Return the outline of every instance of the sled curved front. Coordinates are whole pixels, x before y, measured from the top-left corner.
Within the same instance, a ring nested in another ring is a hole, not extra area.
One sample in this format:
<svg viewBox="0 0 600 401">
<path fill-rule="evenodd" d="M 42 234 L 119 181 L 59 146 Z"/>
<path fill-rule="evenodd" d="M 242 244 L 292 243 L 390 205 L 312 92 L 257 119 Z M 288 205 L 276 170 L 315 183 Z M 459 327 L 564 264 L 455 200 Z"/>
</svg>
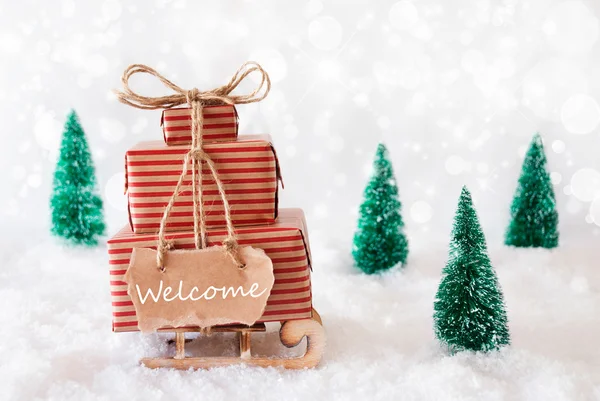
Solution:
<svg viewBox="0 0 600 401">
<path fill-rule="evenodd" d="M 283 322 L 279 333 L 282 344 L 289 348 L 296 347 L 305 336 L 307 340 L 307 350 L 301 357 L 284 358 L 252 357 L 250 341 L 252 332 L 266 331 L 264 324 L 249 327 L 245 326 L 236 326 L 216 328 L 212 331 L 222 331 L 237 332 L 240 342 L 240 357 L 185 357 L 185 332 L 198 331 L 194 329 L 184 329 L 176 330 L 176 355 L 171 358 L 143 358 L 140 362 L 148 368 L 171 368 L 184 370 L 193 369 L 203 369 L 240 364 L 263 367 L 281 367 L 287 369 L 293 369 L 312 368 L 318 365 L 324 352 L 326 339 L 321 319 L 318 313 L 313 309 L 312 317 L 307 319 L 292 320 Z"/>
</svg>

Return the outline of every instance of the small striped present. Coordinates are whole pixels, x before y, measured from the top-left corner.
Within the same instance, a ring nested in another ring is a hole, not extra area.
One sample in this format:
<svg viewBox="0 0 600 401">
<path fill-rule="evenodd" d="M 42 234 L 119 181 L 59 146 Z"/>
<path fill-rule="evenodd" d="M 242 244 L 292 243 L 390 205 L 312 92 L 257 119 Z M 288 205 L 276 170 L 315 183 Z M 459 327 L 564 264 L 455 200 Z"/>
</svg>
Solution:
<svg viewBox="0 0 600 401">
<path fill-rule="evenodd" d="M 263 249 L 273 262 L 275 281 L 264 312 L 259 322 L 280 321 L 310 318 L 312 314 L 312 307 L 310 251 L 304 214 L 301 209 L 281 209 L 276 224 L 237 228 L 236 233 L 239 244 Z M 132 248 L 156 248 L 157 234 L 134 234 L 129 227 L 125 227 L 108 241 L 111 298 L 113 310 L 113 328 L 114 332 L 138 330 L 136 312 L 132 301 L 127 291 L 127 284 L 124 280 L 124 276 L 129 266 Z M 165 239 L 173 241 L 174 249 L 194 249 L 194 232 L 189 232 L 168 233 Z M 227 233 L 222 229 L 209 229 L 208 234 L 208 246 L 220 245 Z"/>
<path fill-rule="evenodd" d="M 203 150 L 209 155 L 215 164 L 219 177 L 223 184 L 230 207 L 233 224 L 237 226 L 273 223 L 277 216 L 278 189 L 281 178 L 278 162 L 270 137 L 266 135 L 247 135 L 239 137 L 237 141 L 208 143 L 203 146 Z M 189 149 L 189 145 L 168 146 L 160 141 L 141 142 L 126 152 L 126 188 L 128 196 L 131 227 L 135 233 L 154 233 L 158 231 L 165 208 L 172 196 L 182 171 L 183 160 Z M 191 189 L 192 174 L 189 169 L 181 191 L 167 220 L 167 231 L 184 231 L 193 229 L 193 203 Z M 223 202 L 213 178 L 205 164 L 202 173 L 202 195 L 207 227 L 225 226 Z"/>
<path fill-rule="evenodd" d="M 203 121 L 202 138 L 204 143 L 226 141 L 235 141 L 238 135 L 238 115 L 234 105 L 223 105 L 221 106 L 205 106 L 203 109 Z M 191 108 L 174 108 L 164 110 L 161 119 L 161 123 L 163 130 L 164 140 L 167 145 L 183 145 L 191 143 Z"/>
</svg>

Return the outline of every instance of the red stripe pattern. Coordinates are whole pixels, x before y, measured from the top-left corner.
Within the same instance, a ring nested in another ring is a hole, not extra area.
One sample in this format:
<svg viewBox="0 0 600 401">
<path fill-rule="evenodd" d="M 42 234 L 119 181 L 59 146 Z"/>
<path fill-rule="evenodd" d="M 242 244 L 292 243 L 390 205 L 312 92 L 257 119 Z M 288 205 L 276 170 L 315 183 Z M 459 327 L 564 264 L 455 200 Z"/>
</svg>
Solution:
<svg viewBox="0 0 600 401">
<path fill-rule="evenodd" d="M 293 320 L 311 317 L 312 304 L 310 270 L 310 253 L 303 211 L 299 209 L 282 209 L 276 223 L 268 226 L 244 227 L 236 229 L 239 244 L 243 246 L 248 245 L 263 249 L 273 262 L 275 282 L 265 310 L 260 322 Z M 113 331 L 137 331 L 137 320 L 134 306 L 127 292 L 127 285 L 124 281 L 124 275 L 129 265 L 132 248 L 156 248 L 157 234 L 135 234 L 127 226 L 108 241 L 110 290 L 113 310 Z M 169 233 L 166 239 L 173 240 L 175 249 L 194 249 L 194 236 L 192 232 Z M 209 245 L 219 245 L 227 233 L 222 229 L 210 229 L 208 233 Z"/>
<path fill-rule="evenodd" d="M 277 216 L 278 182 L 280 178 L 278 162 L 269 136 L 241 136 L 237 141 L 229 142 L 207 143 L 203 147 L 215 163 L 220 178 L 224 186 L 230 207 L 234 226 L 272 224 Z M 188 145 L 168 146 L 159 141 L 151 141 L 138 144 L 126 153 L 126 185 L 128 193 L 130 219 L 133 231 L 137 233 L 153 233 L 158 231 L 165 207 L 174 191 L 181 172 L 183 159 L 189 149 Z M 191 188 L 192 178 L 190 170 L 184 180 L 182 189 L 171 212 L 166 225 L 168 231 L 187 231 L 193 229 L 193 206 Z M 225 223 L 223 203 L 213 178 L 205 165 L 202 172 L 202 190 L 207 227 L 223 227 Z"/>
<path fill-rule="evenodd" d="M 238 117 L 236 109 L 233 105 L 223 105 L 221 106 L 207 106 L 203 108 L 203 117 L 204 121 L 202 135 L 204 143 L 227 141 L 235 141 L 238 135 Z M 165 144 L 170 146 L 183 145 L 187 145 L 191 143 L 191 109 L 187 108 L 177 108 L 173 109 L 165 109 L 161 118 Z"/>
</svg>

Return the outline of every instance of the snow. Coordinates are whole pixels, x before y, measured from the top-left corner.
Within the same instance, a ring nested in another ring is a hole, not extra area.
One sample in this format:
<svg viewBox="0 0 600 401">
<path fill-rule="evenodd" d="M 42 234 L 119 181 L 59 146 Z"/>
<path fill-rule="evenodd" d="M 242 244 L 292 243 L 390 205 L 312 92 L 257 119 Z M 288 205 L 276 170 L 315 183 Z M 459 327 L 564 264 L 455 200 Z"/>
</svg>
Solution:
<svg viewBox="0 0 600 401">
<path fill-rule="evenodd" d="M 276 83 L 279 82 L 285 78 L 287 74 L 287 63 L 284 57 L 278 50 L 271 48 L 259 48 L 252 52 L 249 57 L 249 60 L 260 60 L 261 65 L 269 74 L 272 83 Z M 257 84 L 261 81 L 258 75 L 252 75 L 252 77 Z"/>
<path fill-rule="evenodd" d="M 96 126 L 98 127 L 100 134 L 108 143 L 112 144 L 120 142 L 126 135 L 127 130 L 124 124 L 120 121 L 116 119 L 106 118 L 102 118 L 98 120 Z"/>
<path fill-rule="evenodd" d="M 60 144 L 61 136 L 63 125 L 59 122 L 58 122 L 54 113 L 43 111 L 36 114 L 33 130 L 34 136 L 37 143 L 40 147 L 49 151 L 56 151 Z"/>
<path fill-rule="evenodd" d="M 593 222 L 600 226 L 600 194 L 592 203 L 590 207 L 590 216 Z"/>
<path fill-rule="evenodd" d="M 561 119 L 567 131 L 576 134 L 588 134 L 595 130 L 600 122 L 600 108 L 595 99 L 588 95 L 584 94 L 576 94 L 569 98 L 563 105 L 561 111 Z"/>
<path fill-rule="evenodd" d="M 403 0 L 394 4 L 391 8 L 389 14 L 389 19 L 393 26 L 399 29 L 409 29 L 416 24 L 419 18 L 417 8 L 410 1 Z"/>
<path fill-rule="evenodd" d="M 552 7 L 548 15 L 548 19 L 544 22 L 544 30 L 548 37 L 550 43 L 556 51 L 568 54 L 575 54 L 589 51 L 597 41 L 599 33 L 598 20 L 583 1 L 566 1 L 557 4 Z"/>
<path fill-rule="evenodd" d="M 591 168 L 584 168 L 576 171 L 572 176 L 570 184 L 572 193 L 577 199 L 588 202 L 593 200 L 597 197 L 600 197 L 600 172 Z"/>
<path fill-rule="evenodd" d="M 331 50 L 336 48 L 341 44 L 343 37 L 343 29 L 339 22 L 335 18 L 328 16 L 321 16 L 314 19 L 308 26 L 308 38 L 312 45 L 321 50 Z"/>
<path fill-rule="evenodd" d="M 552 142 L 552 149 L 555 153 L 559 154 L 564 152 L 566 147 L 564 142 L 560 140 L 556 140 Z"/>
<path fill-rule="evenodd" d="M 455 175 L 461 174 L 466 168 L 468 163 L 459 156 L 457 155 L 451 155 L 446 159 L 445 166 L 446 171 L 450 174 Z"/>
<path fill-rule="evenodd" d="M 116 173 L 109 178 L 105 187 L 104 192 L 104 198 L 107 203 L 112 207 L 119 210 L 123 211 L 127 211 L 127 196 L 124 192 L 125 184 L 125 178 L 123 173 Z"/>
<path fill-rule="evenodd" d="M 432 216 L 432 209 L 429 203 L 423 200 L 420 200 L 413 203 L 410 207 L 410 216 L 414 222 L 421 224 L 426 223 L 431 220 Z"/>
<path fill-rule="evenodd" d="M 202 371 L 149 370 L 136 362 L 142 356 L 174 353 L 172 346 L 166 346 L 165 336 L 110 332 L 111 312 L 105 247 L 87 250 L 64 248 L 51 239 L 38 236 L 27 244 L 20 236 L 5 237 L 6 246 L 0 251 L 7 267 L 0 272 L 0 298 L 5 306 L 0 311 L 0 352 L 4 359 L 0 367 L 0 400 L 54 399 L 59 400 L 159 400 L 196 399 L 199 393 L 211 400 L 227 399 L 270 400 L 296 399 L 329 400 L 483 400 L 591 400 L 600 398 L 600 359 L 598 311 L 600 307 L 600 250 L 583 243 L 550 251 L 492 247 L 491 258 L 503 287 L 513 345 L 509 348 L 491 355 L 459 354 L 451 357 L 438 347 L 432 331 L 433 299 L 446 258 L 446 243 L 416 243 L 405 270 L 396 270 L 380 276 L 364 276 L 351 268 L 348 247 L 331 241 L 312 241 L 314 304 L 322 315 L 329 340 L 321 366 L 314 370 L 289 371 L 238 366 Z M 236 345 L 231 334 L 218 334 L 192 342 L 187 349 L 204 354 L 234 353 Z M 266 355 L 288 351 L 279 344 L 275 325 L 270 325 L 268 333 L 254 336 L 254 350 Z"/>
</svg>

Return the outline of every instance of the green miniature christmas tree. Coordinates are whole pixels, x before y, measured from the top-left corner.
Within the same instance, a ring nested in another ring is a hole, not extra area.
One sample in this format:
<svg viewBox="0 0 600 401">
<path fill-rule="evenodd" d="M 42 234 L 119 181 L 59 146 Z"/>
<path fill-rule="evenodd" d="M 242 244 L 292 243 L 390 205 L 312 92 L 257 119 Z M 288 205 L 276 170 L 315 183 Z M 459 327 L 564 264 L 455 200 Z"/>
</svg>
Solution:
<svg viewBox="0 0 600 401">
<path fill-rule="evenodd" d="M 471 196 L 467 188 L 463 187 L 454 221 L 448 261 L 443 271 L 434 306 L 434 324 L 436 337 L 453 352 L 467 350 L 485 352 L 495 350 L 510 343 L 506 312 L 502 293 L 494 270 L 488 257 L 485 238 L 480 226 L 476 212 L 473 206 Z"/>
<path fill-rule="evenodd" d="M 104 235 L 105 225 L 103 218 L 102 201 L 95 191 L 96 182 L 95 170 L 84 132 L 75 112 L 71 111 L 66 122 L 60 149 L 60 154 L 54 175 L 53 190 L 50 201 L 50 206 L 52 214 L 52 233 L 74 244 L 96 245 L 98 241 L 98 236 Z"/>
<path fill-rule="evenodd" d="M 523 163 L 521 174 L 511 207 L 511 221 L 505 236 L 505 244 L 520 247 L 533 247 L 554 248 L 558 246 L 559 237 L 558 226 L 558 214 L 556 210 L 556 204 L 554 191 L 546 165 L 547 163 L 542 141 L 540 134 L 535 134 Z"/>
<path fill-rule="evenodd" d="M 387 149 L 383 144 L 379 144 L 374 161 L 374 173 L 364 192 L 364 202 L 360 205 L 358 228 L 354 236 L 352 253 L 357 267 L 367 274 L 373 274 L 390 268 L 399 263 L 405 264 L 408 253 L 408 241 L 403 232 L 404 224 L 400 213 L 401 205 L 398 195 L 398 190 L 391 163 L 388 157 Z"/>
</svg>

